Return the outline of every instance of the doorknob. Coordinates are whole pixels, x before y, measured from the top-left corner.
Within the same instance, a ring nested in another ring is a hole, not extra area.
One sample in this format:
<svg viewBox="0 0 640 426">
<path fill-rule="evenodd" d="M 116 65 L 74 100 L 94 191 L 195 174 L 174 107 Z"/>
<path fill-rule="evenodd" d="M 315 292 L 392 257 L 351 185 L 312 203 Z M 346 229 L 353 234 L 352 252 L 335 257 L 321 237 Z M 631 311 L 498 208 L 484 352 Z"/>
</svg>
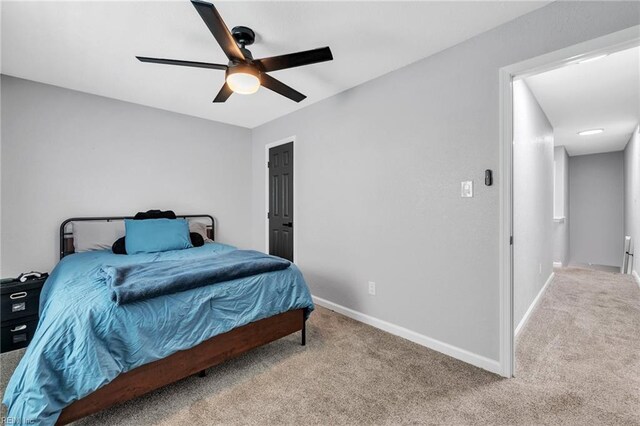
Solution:
<svg viewBox="0 0 640 426">
<path fill-rule="evenodd" d="M 282 227 L 283 226 L 288 227 L 293 227 L 293 223 L 291 222 L 287 222 L 289 223 L 283 223 Z"/>
</svg>

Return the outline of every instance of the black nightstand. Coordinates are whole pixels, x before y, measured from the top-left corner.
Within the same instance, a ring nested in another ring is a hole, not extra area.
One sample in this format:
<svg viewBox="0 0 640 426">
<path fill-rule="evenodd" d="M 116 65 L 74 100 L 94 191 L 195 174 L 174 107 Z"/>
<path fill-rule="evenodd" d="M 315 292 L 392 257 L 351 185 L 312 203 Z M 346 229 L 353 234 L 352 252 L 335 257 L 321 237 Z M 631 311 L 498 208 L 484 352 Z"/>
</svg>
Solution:
<svg viewBox="0 0 640 426">
<path fill-rule="evenodd" d="M 1 303 L 0 307 L 1 325 L 0 338 L 1 342 L 0 349 L 1 353 L 7 352 L 26 347 L 29 343 L 33 336 L 38 323 L 39 313 L 39 301 L 40 293 L 46 278 L 28 280 L 23 283 L 16 281 L 0 284 L 0 291 Z"/>
</svg>

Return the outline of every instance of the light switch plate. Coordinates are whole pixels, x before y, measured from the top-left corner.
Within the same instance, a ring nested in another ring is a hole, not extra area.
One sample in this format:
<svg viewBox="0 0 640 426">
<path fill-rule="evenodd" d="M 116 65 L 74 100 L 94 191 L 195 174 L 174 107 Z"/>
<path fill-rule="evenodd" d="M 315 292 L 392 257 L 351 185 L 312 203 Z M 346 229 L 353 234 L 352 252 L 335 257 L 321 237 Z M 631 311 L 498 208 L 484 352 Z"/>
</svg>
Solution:
<svg viewBox="0 0 640 426">
<path fill-rule="evenodd" d="M 466 198 L 473 197 L 473 181 L 462 181 L 461 184 L 461 197 Z"/>
</svg>

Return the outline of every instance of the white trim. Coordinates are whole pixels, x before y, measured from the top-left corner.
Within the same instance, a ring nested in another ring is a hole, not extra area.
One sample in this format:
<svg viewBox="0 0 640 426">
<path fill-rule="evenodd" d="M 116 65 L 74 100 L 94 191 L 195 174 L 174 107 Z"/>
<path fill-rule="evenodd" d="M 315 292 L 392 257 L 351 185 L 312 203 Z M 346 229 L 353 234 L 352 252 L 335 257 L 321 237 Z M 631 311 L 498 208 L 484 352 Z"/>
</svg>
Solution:
<svg viewBox="0 0 640 426">
<path fill-rule="evenodd" d="M 561 268 L 563 267 L 563 263 L 561 262 L 555 262 L 554 260 L 553 264 L 553 268 Z"/>
<path fill-rule="evenodd" d="M 637 271 L 633 270 L 632 273 L 632 275 L 639 287 L 640 287 L 640 276 Z"/>
<path fill-rule="evenodd" d="M 497 374 L 501 374 L 501 367 L 499 362 L 432 338 L 377 318 L 370 316 L 316 296 L 312 296 L 314 303 L 358 321 L 411 341 L 418 344 L 452 357 L 464 362 Z"/>
<path fill-rule="evenodd" d="M 552 272 L 543 286 L 525 313 L 523 317 L 515 329 L 514 334 L 516 337 L 526 324 L 539 301 L 549 285 L 552 281 L 556 273 Z"/>
<path fill-rule="evenodd" d="M 501 374 L 506 377 L 512 377 L 515 369 L 513 314 L 513 286 L 512 247 L 508 239 L 512 234 L 513 205 L 512 182 L 512 143 L 513 139 L 512 82 L 514 78 L 520 78 L 557 68 L 587 56 L 619 51 L 640 45 L 640 25 L 571 46 L 511 65 L 501 68 L 499 72 L 500 113 L 500 131 L 499 144 L 500 159 L 498 176 L 500 177 L 500 233 L 499 237 L 500 257 L 499 279 L 500 291 L 500 354 Z"/>
<path fill-rule="evenodd" d="M 296 136 L 295 135 L 273 142 L 269 143 L 265 145 L 265 156 L 264 160 L 265 176 L 265 210 L 264 214 L 265 222 L 265 253 L 269 253 L 269 221 L 268 217 L 269 209 L 269 171 L 268 167 L 269 151 L 271 148 L 292 142 L 294 145 L 293 187 L 294 204 L 293 208 L 294 224 L 294 235 L 293 242 L 294 246 L 293 255 L 293 263 L 296 263 L 298 259 L 298 240 L 299 218 L 297 206 L 298 202 L 298 191 L 297 178 L 298 172 L 296 156 L 297 156 L 296 143 Z"/>
<path fill-rule="evenodd" d="M 500 353 L 501 375 L 508 378 L 513 377 L 515 369 L 514 319 L 513 304 L 513 247 L 510 240 L 513 234 L 512 177 L 512 142 L 513 137 L 512 120 L 513 103 L 512 96 L 512 76 L 504 67 L 499 73 L 500 113 L 500 125 L 501 133 L 500 137 L 499 182 L 500 198 L 499 202 L 500 208 L 500 239 L 499 249 L 500 261 L 499 278 L 500 286 L 499 295 L 500 299 L 499 326 L 500 337 L 499 341 Z"/>
<path fill-rule="evenodd" d="M 574 63 L 588 56 L 598 56 L 604 54 L 609 54 L 635 47 L 640 46 L 640 24 L 623 30 L 577 44 L 514 64 L 503 68 L 509 72 L 512 76 L 519 78 L 525 78 L 530 76 L 562 67 L 571 63 Z"/>
</svg>

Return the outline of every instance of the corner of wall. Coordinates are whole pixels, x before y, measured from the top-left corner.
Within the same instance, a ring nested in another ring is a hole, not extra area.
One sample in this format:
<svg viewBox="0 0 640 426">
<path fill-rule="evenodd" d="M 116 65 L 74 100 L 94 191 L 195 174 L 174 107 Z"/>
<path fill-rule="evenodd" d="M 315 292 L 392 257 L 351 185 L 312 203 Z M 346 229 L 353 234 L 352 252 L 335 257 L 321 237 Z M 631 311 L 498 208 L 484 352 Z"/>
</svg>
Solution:
<svg viewBox="0 0 640 426">
<path fill-rule="evenodd" d="M 397 325 L 365 314 L 330 301 L 316 296 L 312 296 L 314 303 L 350 318 L 413 342 L 457 359 L 496 374 L 503 374 L 500 362 L 469 351 L 436 339 L 424 335 Z"/>
<path fill-rule="evenodd" d="M 552 272 L 547 279 L 545 283 L 536 296 L 520 321 L 514 331 L 514 336 L 518 336 L 518 335 L 522 330 L 528 321 L 532 313 L 545 292 L 555 276 L 555 272 Z"/>
</svg>

